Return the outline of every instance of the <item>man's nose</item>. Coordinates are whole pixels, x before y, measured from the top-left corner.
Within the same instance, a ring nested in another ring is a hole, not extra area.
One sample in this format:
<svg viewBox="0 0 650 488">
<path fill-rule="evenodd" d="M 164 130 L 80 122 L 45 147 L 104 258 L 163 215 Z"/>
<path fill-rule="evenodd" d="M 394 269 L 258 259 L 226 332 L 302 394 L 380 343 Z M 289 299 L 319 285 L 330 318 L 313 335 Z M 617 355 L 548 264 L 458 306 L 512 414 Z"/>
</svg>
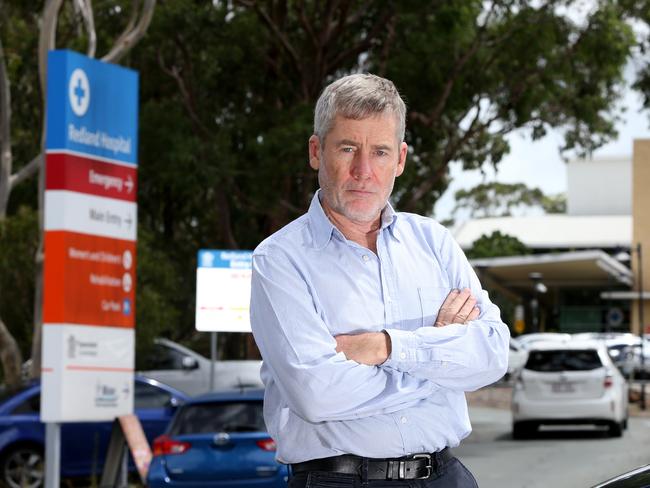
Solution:
<svg viewBox="0 0 650 488">
<path fill-rule="evenodd" d="M 358 151 L 353 161 L 351 169 L 351 175 L 356 179 L 364 179 L 369 177 L 372 173 L 371 163 L 369 154 L 363 151 Z"/>
</svg>

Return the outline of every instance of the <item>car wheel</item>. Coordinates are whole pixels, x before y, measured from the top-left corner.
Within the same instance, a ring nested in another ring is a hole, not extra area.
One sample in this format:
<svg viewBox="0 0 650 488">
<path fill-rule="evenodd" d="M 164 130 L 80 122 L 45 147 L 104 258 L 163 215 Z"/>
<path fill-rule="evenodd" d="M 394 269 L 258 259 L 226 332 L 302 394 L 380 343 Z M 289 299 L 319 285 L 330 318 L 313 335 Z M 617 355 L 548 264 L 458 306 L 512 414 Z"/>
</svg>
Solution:
<svg viewBox="0 0 650 488">
<path fill-rule="evenodd" d="M 513 439 L 525 439 L 530 437 L 536 430 L 536 426 L 533 424 L 525 422 L 514 422 L 512 432 Z"/>
<path fill-rule="evenodd" d="M 43 454 L 38 448 L 26 446 L 21 446 L 12 450 L 5 455 L 0 463 L 0 471 L 4 485 L 10 488 L 39 488 L 43 486 L 44 476 L 44 461 Z"/>
<path fill-rule="evenodd" d="M 617 422 L 612 422 L 609 426 L 609 433 L 610 437 L 621 437 L 623 433 L 623 422 L 619 423 Z"/>
</svg>

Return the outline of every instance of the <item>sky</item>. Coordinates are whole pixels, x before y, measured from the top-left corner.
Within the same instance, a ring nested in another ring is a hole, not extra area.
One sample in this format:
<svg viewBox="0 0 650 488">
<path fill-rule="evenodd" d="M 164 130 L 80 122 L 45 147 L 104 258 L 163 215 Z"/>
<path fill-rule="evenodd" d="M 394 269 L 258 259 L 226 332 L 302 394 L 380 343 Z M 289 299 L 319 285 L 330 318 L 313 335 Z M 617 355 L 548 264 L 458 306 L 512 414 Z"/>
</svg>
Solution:
<svg viewBox="0 0 650 488">
<path fill-rule="evenodd" d="M 445 194 L 436 202 L 433 215 L 440 222 L 451 217 L 455 202 L 454 195 L 457 190 L 471 188 L 482 182 L 523 183 L 530 187 L 537 187 L 549 195 L 567 192 L 566 164 L 560 155 L 559 148 L 562 144 L 562 137 L 560 131 L 549 131 L 545 137 L 537 141 L 533 141 L 522 131 L 516 131 L 507 136 L 512 150 L 499 164 L 496 174 L 491 165 L 484 168 L 485 176 L 479 170 L 463 171 L 461 163 L 452 163 L 450 167 L 451 182 Z M 616 127 L 619 133 L 618 138 L 595 151 L 592 157 L 607 156 L 627 156 L 631 158 L 633 139 L 650 138 L 650 111 L 642 112 L 642 99 L 639 94 L 627 88 L 621 104 L 626 110 Z M 632 69 L 627 69 L 626 78 L 632 79 Z"/>
</svg>

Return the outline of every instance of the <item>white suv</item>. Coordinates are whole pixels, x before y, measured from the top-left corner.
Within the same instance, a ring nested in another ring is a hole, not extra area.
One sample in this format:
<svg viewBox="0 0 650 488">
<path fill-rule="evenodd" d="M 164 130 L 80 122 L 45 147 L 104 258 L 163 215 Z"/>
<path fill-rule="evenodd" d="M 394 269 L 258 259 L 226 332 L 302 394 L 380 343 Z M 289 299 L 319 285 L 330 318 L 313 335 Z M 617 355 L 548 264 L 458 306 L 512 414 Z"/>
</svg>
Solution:
<svg viewBox="0 0 650 488">
<path fill-rule="evenodd" d="M 524 438 L 534 433 L 539 425 L 568 424 L 584 424 L 607 425 L 611 436 L 619 437 L 627 426 L 628 410 L 628 390 L 627 383 L 610 358 L 604 345 L 593 341 L 574 341 L 536 343 L 529 352 L 527 361 L 517 378 L 513 391 L 512 404 L 513 426 L 513 439 Z"/>
</svg>

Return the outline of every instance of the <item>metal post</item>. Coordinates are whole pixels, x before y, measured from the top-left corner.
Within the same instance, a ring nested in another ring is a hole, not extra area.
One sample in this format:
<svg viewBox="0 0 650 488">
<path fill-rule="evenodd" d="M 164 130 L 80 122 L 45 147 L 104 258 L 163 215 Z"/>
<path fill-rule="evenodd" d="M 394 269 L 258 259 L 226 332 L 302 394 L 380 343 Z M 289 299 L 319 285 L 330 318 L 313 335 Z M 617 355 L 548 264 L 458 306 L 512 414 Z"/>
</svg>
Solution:
<svg viewBox="0 0 650 488">
<path fill-rule="evenodd" d="M 211 332 L 211 358 L 210 381 L 210 391 L 215 391 L 215 369 L 217 358 L 217 332 Z"/>
<path fill-rule="evenodd" d="M 128 488 L 128 469 L 129 453 L 128 449 L 124 449 L 123 455 L 122 456 L 119 480 L 119 488 Z"/>
<path fill-rule="evenodd" d="M 533 297 L 531 300 L 532 328 L 534 333 L 539 332 L 539 300 L 540 288 L 541 286 L 542 293 L 546 292 L 546 287 L 542 283 L 543 274 L 539 272 L 529 272 L 529 278 L 532 282 L 533 286 Z"/>
<path fill-rule="evenodd" d="M 637 245 L 636 250 L 638 258 L 638 273 L 639 279 L 638 284 L 639 320 L 639 332 L 641 340 L 641 345 L 640 352 L 641 356 L 640 367 L 643 377 L 641 380 L 641 394 L 640 407 L 643 411 L 646 409 L 645 386 L 645 363 L 644 344 L 645 340 L 644 335 L 644 312 L 643 295 L 642 254 L 642 246 L 640 242 Z"/>
<path fill-rule="evenodd" d="M 46 437 L 45 460 L 45 488 L 60 488 L 60 461 L 61 455 L 60 444 L 60 430 L 61 424 L 54 422 L 46 422 Z"/>
</svg>

